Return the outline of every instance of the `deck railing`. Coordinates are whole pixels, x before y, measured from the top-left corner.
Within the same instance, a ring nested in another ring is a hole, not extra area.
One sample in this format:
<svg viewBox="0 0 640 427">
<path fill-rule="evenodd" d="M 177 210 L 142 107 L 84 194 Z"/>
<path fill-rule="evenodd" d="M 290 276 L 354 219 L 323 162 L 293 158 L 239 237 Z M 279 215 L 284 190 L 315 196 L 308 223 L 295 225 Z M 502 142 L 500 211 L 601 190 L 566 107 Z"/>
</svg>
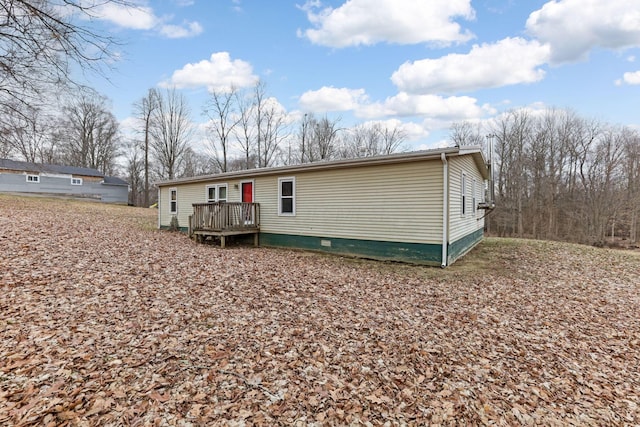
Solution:
<svg viewBox="0 0 640 427">
<path fill-rule="evenodd" d="M 193 214 L 189 218 L 189 229 L 190 233 L 198 231 L 212 231 L 217 232 L 251 230 L 259 229 L 260 214 L 258 203 L 233 202 L 214 202 L 212 203 L 201 203 L 193 204 Z"/>
</svg>

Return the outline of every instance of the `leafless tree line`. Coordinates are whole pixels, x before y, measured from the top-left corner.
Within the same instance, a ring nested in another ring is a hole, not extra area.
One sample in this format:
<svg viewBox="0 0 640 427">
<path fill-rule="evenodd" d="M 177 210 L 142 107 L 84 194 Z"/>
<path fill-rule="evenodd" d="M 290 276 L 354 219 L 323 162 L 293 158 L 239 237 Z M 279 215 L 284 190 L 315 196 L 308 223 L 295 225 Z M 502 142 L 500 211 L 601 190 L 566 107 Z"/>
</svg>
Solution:
<svg viewBox="0 0 640 427">
<path fill-rule="evenodd" d="M 360 124 L 350 129 L 340 127 L 341 118 L 317 117 L 312 113 L 306 113 L 296 120 L 292 120 L 275 99 L 267 95 L 265 82 L 258 82 L 252 89 L 243 91 L 233 87 L 226 91 L 213 91 L 203 111 L 209 120 L 208 126 L 209 146 L 216 169 L 220 172 L 273 166 L 279 164 L 295 164 L 338 159 L 388 154 L 398 151 L 406 138 L 406 134 L 401 128 L 377 123 Z"/>
<path fill-rule="evenodd" d="M 118 41 L 109 35 L 94 31 L 90 25 L 95 9 L 107 3 L 136 8 L 137 2 L 122 0 L 106 0 L 97 3 L 78 0 L 0 0 L 0 158 L 14 158 L 37 163 L 60 164 L 98 169 L 107 175 L 119 174 L 131 183 L 131 204 L 148 205 L 155 199 L 152 181 L 212 173 L 389 153 L 399 149 L 406 135 L 398 128 L 375 124 L 346 129 L 339 126 L 340 118 L 318 117 L 308 112 L 299 121 L 291 117 L 275 99 L 267 95 L 265 83 L 259 82 L 252 88 L 213 92 L 203 110 L 209 121 L 206 130 L 209 154 L 193 149 L 203 141 L 195 141 L 197 133 L 188 103 L 182 94 L 172 89 L 165 90 L 151 89 L 134 106 L 138 136 L 124 140 L 107 98 L 80 84 L 71 76 L 97 72 L 105 77 L 104 72 L 114 55 L 112 50 Z"/>
<path fill-rule="evenodd" d="M 77 85 L 70 71 L 73 65 L 83 71 L 102 72 L 114 55 L 112 49 L 117 43 L 115 39 L 108 35 L 96 32 L 88 26 L 79 25 L 83 18 L 91 18 L 96 4 L 79 0 L 1 0 L 0 5 L 0 107 L 5 111 L 12 111 L 18 114 L 24 111 L 21 107 L 34 107 L 42 105 L 42 101 L 62 86 Z M 106 0 L 115 3 L 127 5 L 126 0 Z"/>
<path fill-rule="evenodd" d="M 106 174 L 115 174 L 117 167 L 117 157 L 121 154 L 120 147 L 121 140 L 118 121 L 110 111 L 109 102 L 106 98 L 87 90 L 81 90 L 74 96 L 61 101 L 58 111 L 53 111 L 49 108 L 14 105 L 15 109 L 7 112 L 4 117 L 3 125 L 0 131 L 0 156 L 5 157 L 12 157 L 35 163 L 60 164 L 97 169 Z"/>
<path fill-rule="evenodd" d="M 457 123 L 452 127 L 451 138 L 456 144 L 484 144 L 490 140 L 494 143 L 495 157 L 494 162 L 496 210 L 487 216 L 488 230 L 496 235 L 554 239 L 600 245 L 624 239 L 635 245 L 639 237 L 638 225 L 640 214 L 640 132 L 626 127 L 617 127 L 581 117 L 569 110 L 549 109 L 541 113 L 524 110 L 513 110 L 499 117 L 486 127 L 469 123 Z"/>
<path fill-rule="evenodd" d="M 202 110 L 207 122 L 204 129 L 205 141 L 200 143 L 206 147 L 206 151 L 197 151 L 193 148 L 198 143 L 189 106 L 185 98 L 174 90 L 160 91 L 152 88 L 134 107 L 134 114 L 138 121 L 139 138 L 127 148 L 127 174 L 132 187 L 132 203 L 146 205 L 153 201 L 154 193 L 149 181 L 268 167 L 392 153 L 399 150 L 407 135 L 399 128 L 380 124 L 362 124 L 351 129 L 339 127 L 340 118 L 317 117 L 311 113 L 304 114 L 300 120 L 293 119 L 273 97 L 267 95 L 265 82 L 258 82 L 254 87 L 247 89 L 230 88 L 211 92 Z"/>
</svg>

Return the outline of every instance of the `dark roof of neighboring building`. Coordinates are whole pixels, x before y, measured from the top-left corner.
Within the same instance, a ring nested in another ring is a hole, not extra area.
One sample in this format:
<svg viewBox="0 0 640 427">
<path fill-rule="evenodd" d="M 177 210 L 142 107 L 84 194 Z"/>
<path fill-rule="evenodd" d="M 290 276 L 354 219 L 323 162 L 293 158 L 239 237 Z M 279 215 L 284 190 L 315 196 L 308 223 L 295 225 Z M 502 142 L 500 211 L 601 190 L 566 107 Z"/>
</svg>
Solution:
<svg viewBox="0 0 640 427">
<path fill-rule="evenodd" d="M 116 177 L 104 176 L 103 181 L 104 184 L 111 185 L 124 185 L 128 186 L 127 182 L 121 179 Z"/>
<path fill-rule="evenodd" d="M 45 172 L 67 174 L 88 176 L 97 177 L 104 177 L 104 174 L 96 169 L 70 166 L 41 164 L 7 159 L 0 159 L 0 168 L 4 169 L 19 170 L 29 172 Z"/>
<path fill-rule="evenodd" d="M 97 169 L 71 166 L 43 164 L 5 159 L 0 159 L 0 169 L 4 169 L 29 172 L 66 174 L 80 176 L 96 177 L 103 178 L 104 184 L 117 185 L 128 185 L 127 182 L 119 178 L 106 176 Z"/>
</svg>

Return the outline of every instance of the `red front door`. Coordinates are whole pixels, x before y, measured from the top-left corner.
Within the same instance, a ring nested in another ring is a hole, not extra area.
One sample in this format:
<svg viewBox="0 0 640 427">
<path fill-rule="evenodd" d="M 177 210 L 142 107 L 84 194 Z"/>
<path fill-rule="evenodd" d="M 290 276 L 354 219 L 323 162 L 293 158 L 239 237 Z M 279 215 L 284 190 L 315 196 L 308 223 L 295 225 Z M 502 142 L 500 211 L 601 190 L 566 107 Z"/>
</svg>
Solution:
<svg viewBox="0 0 640 427">
<path fill-rule="evenodd" d="M 253 201 L 253 183 L 251 182 L 245 182 L 241 184 L 242 186 L 242 202 L 247 203 L 252 203 Z"/>
<path fill-rule="evenodd" d="M 241 182 L 242 202 L 245 203 L 253 203 L 253 182 Z M 256 222 L 254 217 L 255 213 L 254 208 L 250 205 L 243 205 L 245 221 L 245 224 L 252 224 Z"/>
</svg>

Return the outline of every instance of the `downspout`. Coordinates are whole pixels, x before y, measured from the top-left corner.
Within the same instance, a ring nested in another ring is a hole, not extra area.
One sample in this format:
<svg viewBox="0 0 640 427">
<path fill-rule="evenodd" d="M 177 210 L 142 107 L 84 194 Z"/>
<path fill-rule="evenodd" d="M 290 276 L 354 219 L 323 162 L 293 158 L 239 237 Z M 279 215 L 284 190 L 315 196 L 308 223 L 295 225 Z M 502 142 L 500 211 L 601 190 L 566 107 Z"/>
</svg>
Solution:
<svg viewBox="0 0 640 427">
<path fill-rule="evenodd" d="M 443 230 L 442 239 L 442 257 L 441 268 L 445 268 L 447 265 L 448 223 L 448 164 L 445 153 L 441 153 L 441 158 L 443 165 L 443 203 L 442 232 Z"/>
</svg>

